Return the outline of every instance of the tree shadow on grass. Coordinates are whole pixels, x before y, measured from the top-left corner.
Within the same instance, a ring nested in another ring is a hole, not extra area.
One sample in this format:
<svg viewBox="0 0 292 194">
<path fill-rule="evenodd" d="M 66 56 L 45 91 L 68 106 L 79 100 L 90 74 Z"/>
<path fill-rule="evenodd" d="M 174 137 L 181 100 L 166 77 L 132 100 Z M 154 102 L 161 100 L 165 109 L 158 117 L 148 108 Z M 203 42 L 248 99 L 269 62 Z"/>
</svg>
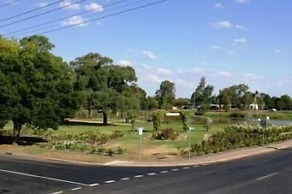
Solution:
<svg viewBox="0 0 292 194">
<path fill-rule="evenodd" d="M 92 121 L 93 122 L 83 121 L 66 121 L 62 124 L 65 126 L 116 126 L 116 125 L 109 123 L 105 125 L 104 124 L 100 122 L 96 122 Z"/>
<path fill-rule="evenodd" d="M 22 136 L 24 137 L 19 137 L 17 144 L 23 146 L 27 146 L 34 145 L 34 144 L 47 142 L 48 141 L 42 138 L 43 137 L 29 136 Z M 11 136 L 4 135 L 0 135 L 0 146 L 1 144 L 12 145 L 14 142 L 14 138 Z"/>
</svg>

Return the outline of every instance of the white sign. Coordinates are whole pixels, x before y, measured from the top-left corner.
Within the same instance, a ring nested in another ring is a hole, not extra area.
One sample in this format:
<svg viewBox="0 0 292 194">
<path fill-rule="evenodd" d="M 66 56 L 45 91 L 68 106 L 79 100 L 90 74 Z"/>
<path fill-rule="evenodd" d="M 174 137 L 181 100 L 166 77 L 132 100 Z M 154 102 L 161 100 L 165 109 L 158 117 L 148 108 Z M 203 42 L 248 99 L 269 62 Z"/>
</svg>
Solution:
<svg viewBox="0 0 292 194">
<path fill-rule="evenodd" d="M 138 134 L 141 135 L 143 134 L 143 129 L 145 128 L 141 127 L 139 128 L 138 129 Z"/>
<path fill-rule="evenodd" d="M 194 130 L 194 127 L 189 127 L 190 130 Z"/>
</svg>

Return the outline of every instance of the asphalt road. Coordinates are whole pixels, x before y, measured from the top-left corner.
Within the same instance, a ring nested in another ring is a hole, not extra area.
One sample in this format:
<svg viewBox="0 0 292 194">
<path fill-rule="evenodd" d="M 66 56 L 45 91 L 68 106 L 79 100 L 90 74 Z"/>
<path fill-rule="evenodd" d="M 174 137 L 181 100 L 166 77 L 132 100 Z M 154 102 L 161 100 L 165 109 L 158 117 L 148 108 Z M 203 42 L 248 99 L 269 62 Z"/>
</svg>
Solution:
<svg viewBox="0 0 292 194">
<path fill-rule="evenodd" d="M 206 165 L 200 165 L 180 167 L 164 167 L 150 168 L 95 166 L 64 164 L 41 162 L 16 159 L 12 156 L 0 156 L 0 194 L 21 193 L 31 194 L 38 193 L 58 194 L 63 193 L 83 194 L 104 193 L 131 194 L 135 193 L 150 194 L 158 193 L 177 194 L 203 193 L 226 194 L 232 193 L 267 194 L 282 194 L 292 194 L 292 148 L 282 149 L 268 154 L 222 163 Z"/>
</svg>

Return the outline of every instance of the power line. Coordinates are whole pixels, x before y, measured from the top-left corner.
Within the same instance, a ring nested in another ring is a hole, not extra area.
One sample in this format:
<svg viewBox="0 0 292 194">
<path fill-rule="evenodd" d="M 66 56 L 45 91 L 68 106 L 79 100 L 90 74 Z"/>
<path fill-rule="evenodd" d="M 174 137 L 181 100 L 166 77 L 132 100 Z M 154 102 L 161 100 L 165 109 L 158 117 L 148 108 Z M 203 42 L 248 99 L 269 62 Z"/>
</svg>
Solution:
<svg viewBox="0 0 292 194">
<path fill-rule="evenodd" d="M 25 33 L 33 32 L 35 30 L 30 30 L 33 28 L 37 30 L 39 30 L 46 29 L 51 27 L 58 26 L 58 24 L 48 25 L 49 24 L 56 22 L 61 21 L 65 19 L 72 17 L 70 15 L 69 17 L 59 18 L 61 19 L 54 20 L 40 24 L 35 25 L 30 27 L 12 32 L 4 34 L 3 35 L 3 36 L 12 35 L 10 34 L 15 34 L 18 32 L 26 31 Z M 131 6 L 147 1 L 150 1 L 148 0 L 141 0 L 133 2 L 126 4 L 125 4 L 121 6 L 110 9 L 107 9 L 106 11 L 98 13 L 91 14 L 85 17 L 90 17 L 98 14 L 102 14 L 108 12 L 109 12 L 120 9 Z M 127 1 L 128 0 L 123 0 L 114 3 L 105 5 L 104 7 L 107 7 L 119 4 Z M 88 11 L 82 13 L 80 14 L 76 14 L 79 15 L 83 15 L 84 13 L 88 13 Z M 19 34 L 19 32 L 18 35 L 20 35 L 24 33 Z M 75 16 L 77 15 L 72 15 Z M 44 27 L 41 27 L 42 26 Z M 30 31 L 27 31 L 28 30 Z"/>
<path fill-rule="evenodd" d="M 61 0 L 54 2 L 41 7 L 36 8 L 28 11 L 17 14 L 13 16 L 2 19 L 0 21 L 1 22 L 5 21 L 10 20 L 17 17 L 28 14 L 29 13 L 30 13 L 43 9 L 56 4 L 61 2 L 64 0 Z M 18 1 L 20 0 L 16 0 Z"/>
<path fill-rule="evenodd" d="M 81 1 L 77 1 L 77 2 L 62 6 L 48 11 L 34 15 L 23 19 L 17 20 L 13 22 L 6 24 L 0 26 L 0 28 L 10 26 L 14 24 L 22 22 L 28 20 L 50 13 L 60 10 L 64 8 L 69 7 L 73 5 L 75 5 L 82 2 L 87 1 L 85 0 L 79 0 Z"/>
<path fill-rule="evenodd" d="M 169 0 L 159 0 L 161 1 L 157 1 L 140 6 L 129 9 L 115 13 L 100 17 L 85 21 L 79 23 L 66 26 L 57 28 L 50 30 L 39 33 L 37 34 L 47 34 L 49 33 L 58 31 L 72 27 L 77 26 L 81 24 L 85 24 L 91 22 L 96 21 L 107 18 L 123 14 L 129 12 L 141 9 L 147 7 L 162 3 L 167 1 Z"/>
<path fill-rule="evenodd" d="M 20 1 L 21 0 L 12 0 L 12 1 L 5 3 L 1 5 L 0 4 L 0 8 L 1 8 L 11 5 Z"/>
<path fill-rule="evenodd" d="M 47 25 L 50 24 L 60 21 L 70 18 L 74 16 L 80 15 L 84 15 L 85 14 L 96 10 L 100 8 L 94 8 L 96 9 L 92 9 L 85 11 L 81 12 L 77 14 L 73 14 L 69 16 L 64 17 L 46 22 L 42 23 L 27 27 L 17 30 L 3 34 L 3 36 L 12 35 L 21 32 L 29 30 L 36 29 L 34 28 L 43 29 L 49 27 L 51 27 Z M 125 2 L 129 0 L 121 0 L 116 2 L 107 4 L 101 7 L 103 7 L 104 8 L 114 6 Z M 113 10 L 112 8 L 111 10 L 107 10 L 102 13 Z M 45 26 L 46 27 L 44 27 L 41 26 Z M 43 27 L 42 28 L 41 28 L 39 27 Z M 142 0 L 144 1 L 146 0 Z M 121 8 L 120 6 L 119 8 Z"/>
</svg>

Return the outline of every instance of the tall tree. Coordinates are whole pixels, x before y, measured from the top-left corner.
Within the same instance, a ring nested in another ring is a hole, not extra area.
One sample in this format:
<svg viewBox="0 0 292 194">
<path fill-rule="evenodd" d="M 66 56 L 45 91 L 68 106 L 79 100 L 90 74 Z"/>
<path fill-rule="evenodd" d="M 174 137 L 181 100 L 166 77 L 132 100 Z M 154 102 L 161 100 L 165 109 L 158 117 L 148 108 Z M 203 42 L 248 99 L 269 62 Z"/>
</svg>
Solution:
<svg viewBox="0 0 292 194">
<path fill-rule="evenodd" d="M 159 108 L 164 109 L 170 109 L 172 106 L 175 99 L 175 84 L 167 79 L 160 84 L 160 88 L 156 91 L 155 96 L 156 94 L 156 98 L 159 104 Z"/>
<path fill-rule="evenodd" d="M 208 110 L 212 100 L 212 95 L 214 88 L 212 85 L 206 85 L 206 81 L 205 77 L 201 77 L 200 81 L 197 87 L 193 93 L 192 92 L 191 99 L 191 103 L 197 107 L 200 107 L 201 110 Z"/>
<path fill-rule="evenodd" d="M 282 110 L 291 110 L 292 102 L 292 100 L 290 96 L 286 94 L 284 95 L 283 95 L 280 97 L 280 101 L 282 105 L 283 105 Z"/>
<path fill-rule="evenodd" d="M 230 107 L 230 106 L 234 106 L 239 109 L 242 110 L 246 107 L 249 107 L 250 103 L 252 100 L 251 93 L 247 90 L 250 88 L 246 85 L 244 84 L 240 84 L 238 85 L 233 85 L 229 87 L 223 89 L 219 91 L 219 96 L 218 96 L 220 103 L 224 105 L 226 111 L 228 111 Z"/>
<path fill-rule="evenodd" d="M 106 125 L 108 121 L 108 114 L 111 112 L 123 111 L 134 104 L 126 103 L 130 96 L 134 103 L 138 101 L 132 99 L 135 97 L 139 98 L 142 96 L 134 96 L 127 94 L 129 90 L 132 95 L 134 91 L 131 90 L 131 84 L 135 83 L 137 79 L 134 68 L 128 66 L 125 67 L 114 65 L 112 60 L 108 57 L 104 57 L 97 53 L 90 53 L 84 56 L 76 58 L 74 61 L 70 62 L 70 66 L 74 69 L 77 75 L 77 83 L 75 88 L 82 92 L 85 97 L 83 107 L 88 110 L 88 114 L 89 118 L 92 110 L 96 109 L 98 112 L 103 114 L 103 124 Z"/>
<path fill-rule="evenodd" d="M 42 36 L 36 36 L 25 38 L 18 43 L 14 41 L 0 39 L 0 78 L 9 90 L 2 87 L 0 96 L 1 100 L 0 105 L 6 107 L 7 116 L 13 123 L 13 127 L 14 137 L 18 138 L 23 125 L 27 124 L 34 128 L 41 129 L 53 128 L 57 129 L 59 124 L 67 117 L 73 116 L 75 112 L 79 107 L 79 96 L 74 92 L 73 87 L 74 73 L 69 69 L 67 64 L 62 61 L 62 59 L 51 54 L 49 49 L 43 49 L 42 40 L 48 40 Z"/>
</svg>

